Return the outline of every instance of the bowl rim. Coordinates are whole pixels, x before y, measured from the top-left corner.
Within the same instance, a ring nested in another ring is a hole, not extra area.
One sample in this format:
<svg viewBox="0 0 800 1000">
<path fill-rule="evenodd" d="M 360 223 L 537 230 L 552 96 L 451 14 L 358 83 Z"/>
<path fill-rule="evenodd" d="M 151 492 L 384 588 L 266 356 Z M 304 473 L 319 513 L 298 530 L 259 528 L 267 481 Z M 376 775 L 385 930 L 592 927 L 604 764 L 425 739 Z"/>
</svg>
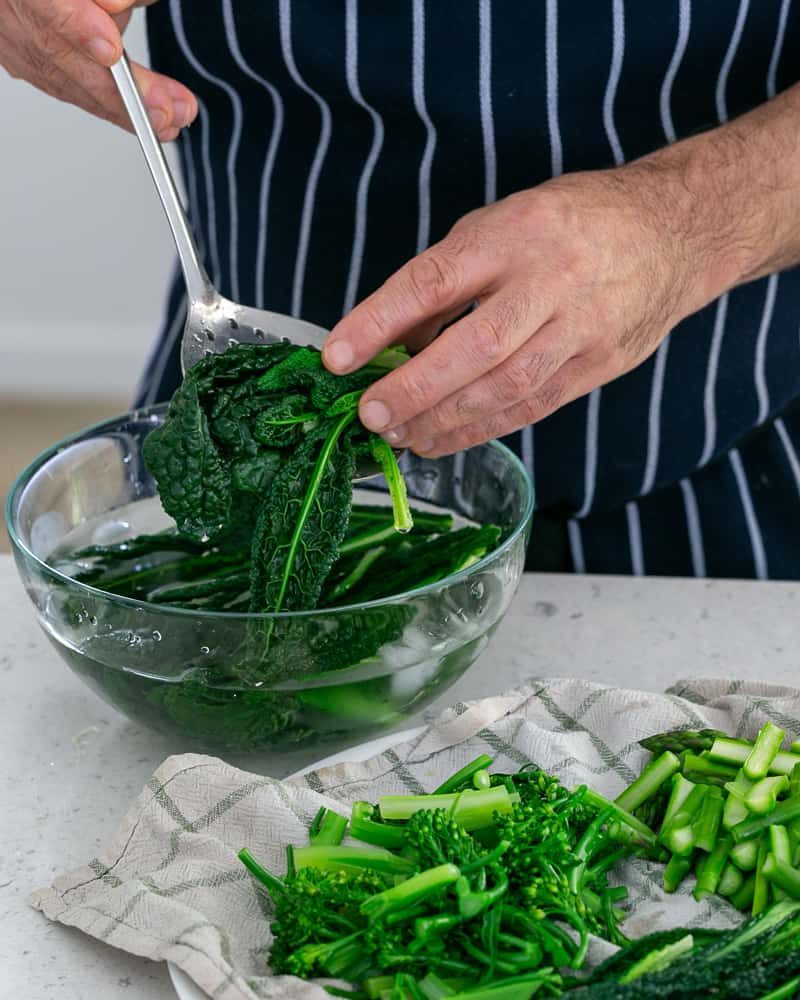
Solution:
<svg viewBox="0 0 800 1000">
<path fill-rule="evenodd" d="M 265 612 L 215 611 L 187 608 L 171 605 L 158 605 L 109 592 L 78 581 L 57 569 L 31 551 L 19 536 L 14 523 L 13 510 L 17 498 L 35 473 L 62 451 L 82 440 L 98 436 L 123 422 L 145 421 L 155 414 L 165 413 L 170 404 L 163 402 L 134 409 L 87 426 L 63 438 L 41 452 L 17 475 L 5 499 L 4 516 L 6 527 L 13 549 L 35 564 L 38 568 L 65 584 L 71 585 L 92 596 L 129 608 L 151 608 L 161 614 L 211 621 L 262 620 L 286 620 L 305 617 L 334 616 L 402 603 L 462 581 L 489 564 L 512 547 L 531 522 L 535 507 L 535 489 L 531 476 L 521 459 L 507 446 L 495 439 L 474 447 L 488 447 L 500 453 L 516 471 L 526 490 L 525 508 L 518 522 L 508 536 L 494 549 L 475 563 L 434 583 L 424 585 L 389 597 L 356 604 L 297 611 Z"/>
</svg>

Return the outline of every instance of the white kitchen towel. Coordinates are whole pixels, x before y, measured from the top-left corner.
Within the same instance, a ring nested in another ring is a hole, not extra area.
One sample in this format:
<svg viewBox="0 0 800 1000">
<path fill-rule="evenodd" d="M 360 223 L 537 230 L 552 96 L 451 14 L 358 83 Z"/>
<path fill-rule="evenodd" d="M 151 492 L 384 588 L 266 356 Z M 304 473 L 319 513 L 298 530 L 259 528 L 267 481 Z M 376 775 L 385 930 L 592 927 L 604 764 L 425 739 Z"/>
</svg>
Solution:
<svg viewBox="0 0 800 1000">
<path fill-rule="evenodd" d="M 482 752 L 492 754 L 498 771 L 513 771 L 531 762 L 557 775 L 569 788 L 583 782 L 612 797 L 639 773 L 647 757 L 636 742 L 641 738 L 668 729 L 711 727 L 750 737 L 770 718 L 796 739 L 800 734 L 800 692 L 789 688 L 715 680 L 686 681 L 662 694 L 613 688 L 572 679 L 545 679 L 503 695 L 452 707 L 418 737 L 362 763 L 337 765 L 282 782 L 236 769 L 215 758 L 197 755 L 172 756 L 160 766 L 131 807 L 107 849 L 82 868 L 58 877 L 51 886 L 33 893 L 32 903 L 49 917 L 134 954 L 175 963 L 215 1000 L 277 998 L 324 1000 L 322 987 L 291 977 L 270 977 L 266 963 L 270 939 L 270 902 L 238 860 L 236 851 L 245 846 L 272 871 L 284 872 L 284 844 L 306 842 L 307 827 L 321 804 L 341 809 L 357 799 L 374 800 L 386 793 L 431 791 L 442 779 Z M 728 905 L 715 897 L 695 904 L 687 884 L 669 898 L 660 889 L 661 866 L 634 859 L 621 874 L 631 890 L 632 913 L 624 927 L 631 937 L 674 925 L 730 926 L 738 918 Z"/>
</svg>

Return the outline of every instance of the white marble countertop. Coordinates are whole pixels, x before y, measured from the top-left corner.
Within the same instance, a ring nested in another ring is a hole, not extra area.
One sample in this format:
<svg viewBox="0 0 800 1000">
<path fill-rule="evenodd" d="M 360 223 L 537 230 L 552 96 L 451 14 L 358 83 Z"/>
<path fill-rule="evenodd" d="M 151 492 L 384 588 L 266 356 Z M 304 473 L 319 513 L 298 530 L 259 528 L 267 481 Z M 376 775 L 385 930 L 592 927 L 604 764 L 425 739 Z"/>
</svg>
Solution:
<svg viewBox="0 0 800 1000">
<path fill-rule="evenodd" d="M 27 905 L 29 891 L 49 883 L 54 875 L 86 861 L 110 835 L 132 799 L 164 757 L 183 748 L 129 722 L 107 706 L 70 673 L 41 634 L 9 556 L 0 556 L 0 796 L 0 999 L 5 1000 L 122 1000 L 174 998 L 165 966 L 131 957 L 47 920 Z M 488 651 L 426 716 L 454 701 L 499 692 L 534 676 L 576 675 L 600 682 L 662 691 L 680 677 L 719 676 L 800 684 L 800 584 L 527 575 L 516 598 Z M 230 759 L 239 766 L 281 776 L 310 761 L 298 755 Z"/>
</svg>

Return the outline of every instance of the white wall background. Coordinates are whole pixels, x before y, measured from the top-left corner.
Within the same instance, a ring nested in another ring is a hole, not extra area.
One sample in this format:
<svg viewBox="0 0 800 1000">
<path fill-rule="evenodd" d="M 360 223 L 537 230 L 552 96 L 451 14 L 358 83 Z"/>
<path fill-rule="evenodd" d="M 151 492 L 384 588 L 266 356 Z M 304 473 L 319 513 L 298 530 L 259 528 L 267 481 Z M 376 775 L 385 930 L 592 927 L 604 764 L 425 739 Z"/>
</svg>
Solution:
<svg viewBox="0 0 800 1000">
<path fill-rule="evenodd" d="M 135 138 L 71 106 L 54 100 L 0 71 L 0 358 L 0 394 L 24 397 L 50 396 L 128 399 L 157 332 L 173 256 L 170 234 Z M 145 61 L 144 18 L 138 11 L 126 34 L 126 45 L 133 58 Z"/>
</svg>

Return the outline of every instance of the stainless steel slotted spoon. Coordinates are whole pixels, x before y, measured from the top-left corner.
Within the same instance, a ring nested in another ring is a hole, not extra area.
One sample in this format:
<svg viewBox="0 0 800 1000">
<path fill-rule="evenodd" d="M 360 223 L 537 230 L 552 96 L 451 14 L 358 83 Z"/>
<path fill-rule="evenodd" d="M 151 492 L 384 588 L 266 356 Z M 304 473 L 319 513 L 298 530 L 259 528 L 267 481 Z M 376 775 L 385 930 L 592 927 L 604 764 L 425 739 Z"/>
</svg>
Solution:
<svg viewBox="0 0 800 1000">
<path fill-rule="evenodd" d="M 209 354 L 222 353 L 235 344 L 288 342 L 301 346 L 322 347 L 329 331 L 311 323 L 285 315 L 236 303 L 222 296 L 211 282 L 200 260 L 196 244 L 164 152 L 151 124 L 132 72 L 127 55 L 123 53 L 122 58 L 110 69 L 130 118 L 170 226 L 180 261 L 187 290 L 188 307 L 181 347 L 181 364 L 183 373 Z M 360 480 L 379 474 L 377 465 L 362 459 L 355 479 Z"/>
<path fill-rule="evenodd" d="M 237 343 L 270 343 L 286 341 L 303 346 L 322 347 L 328 331 L 310 323 L 284 315 L 241 305 L 222 296 L 211 282 L 202 264 L 170 169 L 150 121 L 134 78 L 127 55 L 123 53 L 122 58 L 110 69 L 129 115 L 173 234 L 185 281 L 188 299 L 187 318 L 182 341 L 181 362 L 184 373 L 202 358 L 212 353 L 221 353 Z"/>
</svg>

